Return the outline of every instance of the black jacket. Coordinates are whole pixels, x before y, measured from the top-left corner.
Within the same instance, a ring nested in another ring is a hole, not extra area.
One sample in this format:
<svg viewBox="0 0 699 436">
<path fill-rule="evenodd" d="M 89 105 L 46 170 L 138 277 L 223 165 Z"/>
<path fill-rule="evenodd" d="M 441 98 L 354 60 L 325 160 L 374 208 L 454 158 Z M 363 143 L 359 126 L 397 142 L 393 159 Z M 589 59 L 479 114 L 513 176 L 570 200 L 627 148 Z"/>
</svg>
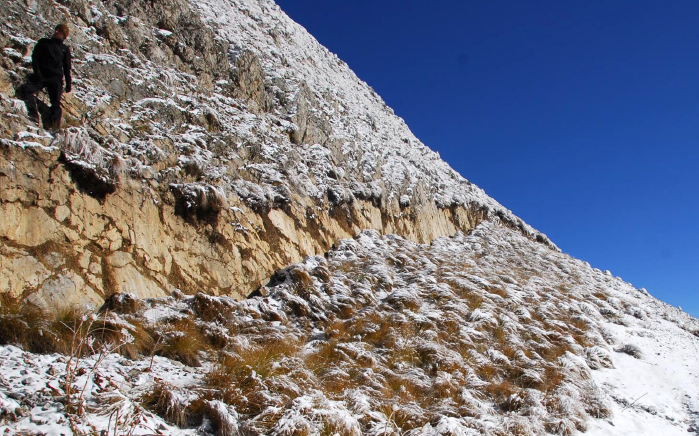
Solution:
<svg viewBox="0 0 699 436">
<path fill-rule="evenodd" d="M 34 48 L 32 55 L 32 63 L 35 74 L 38 80 L 43 81 L 49 79 L 62 79 L 64 76 L 68 88 L 71 84 L 71 53 L 69 48 L 64 44 L 62 40 L 55 38 L 42 38 L 37 43 Z"/>
</svg>

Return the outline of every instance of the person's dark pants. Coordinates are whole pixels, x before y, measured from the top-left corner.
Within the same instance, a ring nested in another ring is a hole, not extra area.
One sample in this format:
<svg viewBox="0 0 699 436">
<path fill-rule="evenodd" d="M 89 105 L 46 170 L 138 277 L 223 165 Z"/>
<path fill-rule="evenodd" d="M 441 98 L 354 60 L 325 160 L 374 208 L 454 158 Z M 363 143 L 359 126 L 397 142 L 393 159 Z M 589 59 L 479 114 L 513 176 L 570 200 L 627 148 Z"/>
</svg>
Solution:
<svg viewBox="0 0 699 436">
<path fill-rule="evenodd" d="M 62 110 L 60 105 L 63 89 L 63 84 L 62 77 L 56 78 L 45 78 L 41 81 L 38 81 L 32 76 L 29 81 L 24 86 L 24 96 L 29 117 L 38 120 L 39 114 L 37 99 L 35 94 L 43 89 L 46 89 L 51 105 L 47 119 L 46 120 L 51 128 L 55 128 L 60 127 L 60 123 L 62 115 Z"/>
</svg>

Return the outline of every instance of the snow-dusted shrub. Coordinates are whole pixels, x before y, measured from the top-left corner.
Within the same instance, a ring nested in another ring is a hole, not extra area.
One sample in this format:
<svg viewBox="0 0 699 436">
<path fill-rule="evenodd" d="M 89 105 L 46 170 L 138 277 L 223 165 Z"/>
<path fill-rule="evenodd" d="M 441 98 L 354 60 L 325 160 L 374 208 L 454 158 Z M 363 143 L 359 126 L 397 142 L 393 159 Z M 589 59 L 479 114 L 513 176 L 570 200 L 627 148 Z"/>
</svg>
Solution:
<svg viewBox="0 0 699 436">
<path fill-rule="evenodd" d="M 209 322 L 212 321 L 224 321 L 228 319 L 234 309 L 234 305 L 229 300 L 222 298 L 215 298 L 209 295 L 199 292 L 198 292 L 189 302 L 192 309 L 199 319 Z"/>
<path fill-rule="evenodd" d="M 587 381 L 581 387 L 583 388 L 582 393 L 582 398 L 586 412 L 591 416 L 598 419 L 604 418 L 608 418 L 612 416 L 612 406 L 610 401 L 600 388 L 593 381 Z"/>
<path fill-rule="evenodd" d="M 225 194 L 221 187 L 200 183 L 188 183 L 186 184 L 171 184 L 170 189 L 174 196 L 175 200 L 175 213 L 180 216 L 186 219 L 215 220 L 219 212 L 227 206 L 227 202 Z"/>
<path fill-rule="evenodd" d="M 200 358 L 200 353 L 209 349 L 209 347 L 204 336 L 193 320 L 189 318 L 181 318 L 168 323 L 161 323 L 157 325 L 155 329 L 156 335 L 156 341 L 162 344 L 157 350 L 157 354 L 180 362 L 186 365 L 197 367 L 201 365 Z"/>
<path fill-rule="evenodd" d="M 103 311 L 107 310 L 121 314 L 132 314 L 142 309 L 144 306 L 143 302 L 131 293 L 121 293 L 117 292 L 108 297 L 99 311 Z"/>
<path fill-rule="evenodd" d="M 637 359 L 643 359 L 643 353 L 640 347 L 634 344 L 622 344 L 622 345 L 613 349 L 617 352 L 624 353 L 629 355 Z"/>
<path fill-rule="evenodd" d="M 602 347 L 596 346 L 585 349 L 585 355 L 586 361 L 589 367 L 594 370 L 602 368 L 614 368 L 613 363 L 608 351 Z"/>
<path fill-rule="evenodd" d="M 178 392 L 177 388 L 164 381 L 160 381 L 153 384 L 149 391 L 141 398 L 142 405 L 147 409 L 153 412 L 167 421 L 175 425 L 182 427 L 186 421 L 186 417 L 187 401 L 185 396 L 182 392 Z"/>
<path fill-rule="evenodd" d="M 239 417 L 235 409 L 218 400 L 206 400 L 204 413 L 208 422 L 208 430 L 212 431 L 215 436 L 237 436 L 240 434 L 239 427 Z"/>
<path fill-rule="evenodd" d="M 62 344 L 61 339 L 53 329 L 53 319 L 52 315 L 33 305 L 10 302 L 4 302 L 0 308 L 0 345 L 12 344 L 34 353 L 46 353 L 59 351 Z"/>
</svg>

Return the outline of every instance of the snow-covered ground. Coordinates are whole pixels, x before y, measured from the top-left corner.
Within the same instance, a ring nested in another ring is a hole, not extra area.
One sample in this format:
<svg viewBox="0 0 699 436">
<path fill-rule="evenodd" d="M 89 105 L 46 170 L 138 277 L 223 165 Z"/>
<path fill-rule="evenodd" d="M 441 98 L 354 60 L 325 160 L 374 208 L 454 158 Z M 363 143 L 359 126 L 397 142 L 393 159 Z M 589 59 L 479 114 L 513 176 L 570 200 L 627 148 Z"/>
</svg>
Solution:
<svg viewBox="0 0 699 436">
<path fill-rule="evenodd" d="M 642 357 L 638 359 L 622 353 L 614 354 L 614 369 L 603 369 L 592 374 L 595 380 L 613 400 L 614 419 L 596 421 L 591 424 L 588 434 L 596 436 L 627 435 L 676 435 L 699 434 L 699 341 L 674 325 L 656 317 L 658 312 L 648 318 L 642 327 L 634 328 L 612 325 L 610 329 L 621 343 L 634 343 L 642 350 Z"/>
<path fill-rule="evenodd" d="M 697 431 L 699 424 L 699 321 L 609 274 L 549 249 L 498 223 L 486 222 L 469 234 L 439 239 L 428 245 L 419 245 L 395 236 L 369 231 L 341 243 L 324 257 L 316 256 L 278 272 L 258 296 L 239 302 L 223 297 L 176 295 L 170 298 L 144 301 L 133 314 L 116 309 L 108 314 L 120 326 L 146 324 L 157 332 L 186 321 L 197 327 L 188 334 L 217 338 L 199 352 L 200 367 L 193 368 L 157 355 L 150 373 L 150 357 L 133 360 L 111 354 L 95 368 L 96 356 L 81 361 L 86 370 L 74 382 L 77 389 L 86 386 L 84 415 L 65 414 L 65 356 L 35 355 L 11 346 L 0 347 L 1 430 L 11 435 L 21 431 L 70 434 L 71 421 L 74 429 L 145 434 L 230 434 L 231 429 L 249 434 L 332 434 L 508 435 L 571 434 L 584 430 L 593 435 L 679 435 Z"/>
</svg>

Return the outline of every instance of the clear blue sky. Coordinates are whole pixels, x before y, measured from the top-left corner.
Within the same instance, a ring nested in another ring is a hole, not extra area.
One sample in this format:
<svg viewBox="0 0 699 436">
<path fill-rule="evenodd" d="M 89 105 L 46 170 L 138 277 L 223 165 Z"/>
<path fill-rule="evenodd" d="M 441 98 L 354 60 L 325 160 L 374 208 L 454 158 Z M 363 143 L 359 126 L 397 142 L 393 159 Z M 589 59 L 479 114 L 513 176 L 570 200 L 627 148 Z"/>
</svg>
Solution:
<svg viewBox="0 0 699 436">
<path fill-rule="evenodd" d="M 408 125 L 419 139 L 433 149 L 463 175 L 536 228 L 544 232 L 566 253 L 613 273 L 699 318 L 699 0 L 519 1 L 487 0 L 469 1 L 356 0 L 349 2 L 321 0 L 278 0 L 283 10 L 350 66 L 360 78 L 370 84 Z"/>
</svg>

